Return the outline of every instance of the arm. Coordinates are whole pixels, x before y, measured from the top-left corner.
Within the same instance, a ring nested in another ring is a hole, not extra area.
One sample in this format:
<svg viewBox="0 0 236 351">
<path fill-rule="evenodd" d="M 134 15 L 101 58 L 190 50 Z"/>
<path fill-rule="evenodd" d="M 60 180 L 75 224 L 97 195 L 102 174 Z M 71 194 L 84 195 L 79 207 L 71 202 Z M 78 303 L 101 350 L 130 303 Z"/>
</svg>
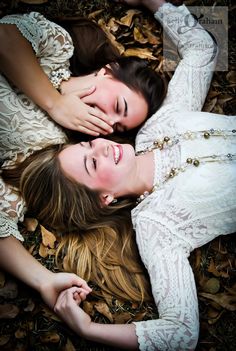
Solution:
<svg viewBox="0 0 236 351">
<path fill-rule="evenodd" d="M 23 27 L 25 29 L 24 19 L 22 22 L 18 19 L 15 24 L 0 24 L 0 39 L 1 43 L 0 50 L 0 65 L 2 73 L 40 107 L 46 111 L 56 122 L 69 129 L 78 130 L 96 136 L 100 133 L 112 132 L 110 125 L 106 122 L 107 118 L 101 111 L 96 110 L 82 102 L 80 98 L 91 94 L 95 89 L 95 87 L 91 88 L 84 92 L 75 92 L 65 95 L 60 94 L 53 86 L 48 77 L 42 68 L 39 63 L 40 62 L 44 65 L 47 72 L 51 66 L 44 63 L 57 56 L 54 60 L 59 62 L 55 65 L 55 69 L 63 67 L 68 71 L 69 59 L 72 54 L 72 44 L 63 46 L 63 42 L 67 40 L 69 44 L 70 38 L 62 28 L 53 24 L 49 21 L 44 20 L 44 25 L 47 24 L 47 35 L 56 38 L 41 38 L 43 30 L 45 33 L 45 28 L 40 29 L 39 21 L 31 21 L 31 25 L 30 29 L 37 25 L 39 26 L 35 31 L 34 38 L 27 40 L 21 33 Z M 61 46 L 61 54 L 62 58 L 60 58 L 60 50 L 57 46 L 57 53 L 53 47 L 49 47 L 53 41 L 52 39 Z M 11 23 L 11 15 L 4 20 Z M 54 30 L 61 28 L 61 33 Z M 17 26 L 22 29 L 20 31 Z M 45 53 L 49 56 L 48 58 Z"/>
<path fill-rule="evenodd" d="M 21 280 L 25 283 L 39 292 L 46 303 L 52 308 L 56 301 L 57 297 L 61 291 L 74 285 L 80 286 L 79 292 L 82 299 L 86 298 L 87 294 L 91 292 L 91 290 L 85 281 L 73 274 L 67 273 L 55 273 L 51 272 L 43 266 L 35 259 L 28 252 L 16 238 L 11 236 L 0 239 L 0 267 L 12 274 L 17 278 Z"/>
<path fill-rule="evenodd" d="M 162 106 L 166 106 L 175 107 L 187 110 L 198 111 L 202 109 L 210 84 L 215 66 L 218 51 L 215 43 L 211 37 L 198 22 L 194 27 L 187 27 L 185 22 L 186 18 L 190 21 L 190 13 L 185 6 L 176 7 L 170 4 L 160 0 L 124 0 L 125 3 L 135 6 L 139 5 L 143 5 L 153 13 L 155 17 L 162 25 L 164 29 L 178 50 L 179 54 L 181 55 L 181 59 L 168 86 L 167 96 Z M 177 3 L 182 1 L 172 0 L 171 3 Z"/>
<path fill-rule="evenodd" d="M 168 228 L 161 225 L 154 224 L 154 221 L 143 220 L 139 222 L 137 230 L 138 234 L 138 242 L 140 237 L 140 248 L 141 257 L 147 267 L 151 282 L 153 295 L 159 312 L 159 319 L 140 322 L 132 324 L 118 325 L 100 324 L 92 322 L 89 316 L 78 306 L 73 298 L 72 290 L 60 294 L 54 309 L 76 333 L 89 340 L 127 349 L 131 350 L 140 348 L 140 350 L 171 350 L 175 351 L 184 350 L 194 350 L 198 339 L 198 307 L 195 284 L 193 274 L 187 258 L 187 254 L 178 241 L 175 241 L 175 235 Z M 145 233 L 145 238 L 141 233 Z"/>
</svg>

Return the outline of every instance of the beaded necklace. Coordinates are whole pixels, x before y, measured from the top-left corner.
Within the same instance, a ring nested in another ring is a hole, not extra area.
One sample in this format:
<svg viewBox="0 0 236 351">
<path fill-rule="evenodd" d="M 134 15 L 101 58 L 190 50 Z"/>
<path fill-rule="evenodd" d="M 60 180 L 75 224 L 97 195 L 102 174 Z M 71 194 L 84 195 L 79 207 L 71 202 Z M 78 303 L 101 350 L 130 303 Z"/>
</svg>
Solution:
<svg viewBox="0 0 236 351">
<path fill-rule="evenodd" d="M 182 140 L 193 140 L 197 138 L 201 138 L 208 139 L 212 137 L 222 137 L 224 138 L 229 137 L 236 136 L 236 129 L 228 130 L 215 129 L 211 129 L 202 131 L 191 132 L 193 131 L 187 131 L 182 134 L 177 134 L 172 137 L 165 136 L 164 138 L 155 140 L 152 146 L 147 148 L 142 151 L 136 152 L 136 155 L 144 154 L 152 151 L 156 149 L 162 150 L 173 146 L 178 144 Z M 188 157 L 179 167 L 175 168 L 171 168 L 164 178 L 163 182 L 157 182 L 152 188 L 150 192 L 146 191 L 141 195 L 137 198 L 137 204 L 144 200 L 148 195 L 161 188 L 168 180 L 173 178 L 181 172 L 185 172 L 186 169 L 191 166 L 197 167 L 201 164 L 205 164 L 211 162 L 227 162 L 236 160 L 236 154 L 227 153 L 229 154 L 212 155 L 192 158 Z"/>
</svg>

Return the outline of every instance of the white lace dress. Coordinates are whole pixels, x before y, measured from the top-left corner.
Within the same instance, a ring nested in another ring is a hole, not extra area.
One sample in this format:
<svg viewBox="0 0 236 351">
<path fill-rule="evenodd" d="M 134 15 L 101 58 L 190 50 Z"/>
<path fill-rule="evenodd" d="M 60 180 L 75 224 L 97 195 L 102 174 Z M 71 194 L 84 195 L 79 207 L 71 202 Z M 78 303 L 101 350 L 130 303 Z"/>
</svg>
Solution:
<svg viewBox="0 0 236 351">
<path fill-rule="evenodd" d="M 161 188 L 147 197 L 132 211 L 132 218 L 136 234 L 136 238 L 141 257 L 150 275 L 152 291 L 159 314 L 159 319 L 140 322 L 135 323 L 140 350 L 168 350 L 172 351 L 193 350 L 197 344 L 199 328 L 197 295 L 194 278 L 188 259 L 190 252 L 196 248 L 203 245 L 221 234 L 232 233 L 236 231 L 236 163 L 231 161 L 224 163 L 209 163 L 195 167 L 189 168 L 164 184 Z M 162 107 L 145 124 L 140 131 L 136 139 L 136 151 L 144 150 L 152 145 L 154 140 L 190 131 L 204 131 L 212 128 L 231 130 L 236 129 L 236 118 L 232 116 L 224 116 L 200 112 L 208 89 L 214 63 L 210 58 L 214 47 L 208 34 L 195 28 L 181 36 L 181 42 L 183 49 L 183 59 L 177 69 L 168 89 L 168 95 Z M 154 184 L 162 181 L 171 168 L 179 167 L 189 157 L 206 156 L 232 153 L 236 155 L 236 138 L 231 136 L 225 139 L 221 137 L 199 138 L 181 141 L 173 147 L 154 151 L 155 172 L 154 177 Z M 188 13 L 186 8 L 182 6 L 176 9 L 169 5 L 161 8 L 155 15 L 158 20 L 163 21 L 162 13 L 167 14 L 169 21 L 173 12 L 175 20 L 171 28 L 171 37 L 179 40 L 177 30 L 184 16 Z M 199 50 L 200 44 L 205 43 L 205 51 Z"/>
<path fill-rule="evenodd" d="M 44 111 L 37 106 L 26 96 L 10 85 L 4 77 L 0 74 L 0 159 L 1 163 L 13 163 L 19 158 L 22 160 L 28 156 L 34 151 L 51 144 L 64 143 L 66 138 L 62 129 L 53 122 Z M 47 20 L 41 14 L 33 12 L 27 15 L 15 15 L 7 16 L 1 19 L 0 23 L 16 24 L 18 28 L 26 39 L 30 41 L 40 64 L 48 76 L 54 71 L 64 68 L 69 75 L 69 59 L 73 53 L 73 48 L 72 41 L 68 33 L 61 27 Z M 12 235 L 23 241 L 23 238 L 19 232 L 17 223 L 23 220 L 25 210 L 24 203 L 21 197 L 15 194 L 10 186 L 6 185 L 0 177 L 0 237 L 6 237 Z"/>
</svg>

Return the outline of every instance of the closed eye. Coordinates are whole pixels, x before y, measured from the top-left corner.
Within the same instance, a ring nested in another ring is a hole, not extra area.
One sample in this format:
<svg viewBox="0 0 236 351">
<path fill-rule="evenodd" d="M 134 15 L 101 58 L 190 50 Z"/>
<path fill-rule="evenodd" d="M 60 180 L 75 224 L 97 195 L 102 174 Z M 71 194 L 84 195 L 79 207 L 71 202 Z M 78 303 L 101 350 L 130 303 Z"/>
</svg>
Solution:
<svg viewBox="0 0 236 351">
<path fill-rule="evenodd" d="M 93 167 L 95 171 L 97 168 L 97 162 L 95 158 L 92 158 L 93 163 Z"/>
</svg>

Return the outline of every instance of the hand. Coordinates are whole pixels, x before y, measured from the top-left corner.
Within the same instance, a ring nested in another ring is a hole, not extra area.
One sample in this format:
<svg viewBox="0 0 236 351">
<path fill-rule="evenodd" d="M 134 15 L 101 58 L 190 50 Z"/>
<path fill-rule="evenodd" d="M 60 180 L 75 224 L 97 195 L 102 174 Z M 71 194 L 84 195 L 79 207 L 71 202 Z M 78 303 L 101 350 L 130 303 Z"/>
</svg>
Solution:
<svg viewBox="0 0 236 351">
<path fill-rule="evenodd" d="M 60 293 L 64 290 L 75 286 L 79 293 L 80 299 L 84 300 L 86 297 L 92 290 L 83 279 L 72 273 L 55 273 L 49 272 L 51 273 L 45 281 L 45 283 L 40 286 L 40 292 L 43 299 L 47 304 L 51 308 L 53 308 Z"/>
<path fill-rule="evenodd" d="M 89 315 L 83 311 L 84 310 L 77 305 L 82 301 L 81 293 L 80 289 L 76 287 L 72 287 L 60 293 L 60 294 L 54 307 L 54 310 L 69 326 L 72 329 L 81 336 L 85 337 L 89 333 L 89 329 L 91 325 L 91 319 Z"/>
<path fill-rule="evenodd" d="M 106 135 L 113 132 L 112 126 L 111 128 L 112 123 L 106 115 L 100 110 L 96 108 L 90 106 L 85 103 L 81 100 L 83 97 L 88 96 L 94 92 L 96 88 L 92 87 L 82 91 L 75 91 L 69 94 L 59 95 L 53 106 L 49 109 L 47 111 L 53 120 L 62 126 L 68 129 L 75 130 L 87 134 L 95 136 L 102 134 Z"/>
</svg>

